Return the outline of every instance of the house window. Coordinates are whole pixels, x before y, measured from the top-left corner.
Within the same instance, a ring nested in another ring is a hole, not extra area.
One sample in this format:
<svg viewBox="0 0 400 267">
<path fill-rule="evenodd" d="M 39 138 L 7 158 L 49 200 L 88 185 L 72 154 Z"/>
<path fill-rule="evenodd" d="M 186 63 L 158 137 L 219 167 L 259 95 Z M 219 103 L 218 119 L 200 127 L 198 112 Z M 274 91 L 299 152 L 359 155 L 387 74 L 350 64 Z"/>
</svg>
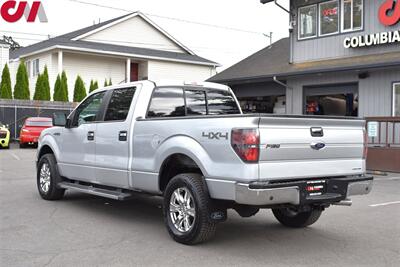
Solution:
<svg viewBox="0 0 400 267">
<path fill-rule="evenodd" d="M 393 86 L 393 116 L 400 116 L 400 83 L 395 83 Z"/>
<path fill-rule="evenodd" d="M 34 77 L 40 74 L 40 67 L 39 65 L 40 63 L 39 59 L 35 59 L 33 62 L 33 75 Z"/>
<path fill-rule="evenodd" d="M 25 63 L 26 71 L 27 69 L 28 78 L 32 77 L 31 76 L 31 62 L 30 61 L 26 61 Z"/>
<path fill-rule="evenodd" d="M 362 28 L 363 20 L 363 0 L 343 0 L 342 3 L 342 31 L 344 32 L 356 30 L 360 30 Z"/>
<path fill-rule="evenodd" d="M 317 33 L 317 5 L 311 5 L 313 6 L 308 6 L 299 8 L 299 39 L 304 39 L 309 38 L 316 37 Z"/>
<path fill-rule="evenodd" d="M 319 35 L 321 36 L 334 34 L 339 32 L 339 2 L 336 0 L 332 1 L 331 1 L 320 3 L 319 6 Z"/>
</svg>

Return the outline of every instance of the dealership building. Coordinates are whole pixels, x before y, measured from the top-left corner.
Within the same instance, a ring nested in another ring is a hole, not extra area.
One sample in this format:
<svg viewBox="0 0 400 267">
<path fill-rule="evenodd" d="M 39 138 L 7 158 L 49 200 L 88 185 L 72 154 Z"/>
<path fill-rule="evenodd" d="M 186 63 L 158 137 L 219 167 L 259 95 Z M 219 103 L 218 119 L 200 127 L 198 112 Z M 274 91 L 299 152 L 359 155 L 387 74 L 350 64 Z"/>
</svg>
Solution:
<svg viewBox="0 0 400 267">
<path fill-rule="evenodd" d="M 290 14 L 289 28 L 290 36 L 280 40 L 245 59 L 211 78 L 210 81 L 222 83 L 230 85 L 236 93 L 245 112 L 286 114 L 334 115 L 356 117 L 385 117 L 400 116 L 400 1 L 372 0 L 290 0 L 290 9 L 284 11 Z M 274 4 L 274 0 L 262 0 L 266 5 L 259 8 L 268 8 Z M 275 1 L 275 4 L 283 4 L 285 0 Z"/>
</svg>

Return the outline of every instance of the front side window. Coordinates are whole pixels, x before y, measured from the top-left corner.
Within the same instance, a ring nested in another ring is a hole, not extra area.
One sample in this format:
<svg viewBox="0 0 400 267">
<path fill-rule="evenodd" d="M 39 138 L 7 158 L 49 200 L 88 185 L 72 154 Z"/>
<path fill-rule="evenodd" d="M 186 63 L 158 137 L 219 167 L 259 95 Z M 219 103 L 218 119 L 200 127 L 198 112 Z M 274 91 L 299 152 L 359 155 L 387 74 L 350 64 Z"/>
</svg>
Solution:
<svg viewBox="0 0 400 267">
<path fill-rule="evenodd" d="M 100 92 L 90 97 L 77 108 L 75 117 L 74 118 L 73 126 L 80 126 L 81 124 L 90 123 L 96 121 L 97 121 L 99 112 L 104 99 L 105 92 Z"/>
<path fill-rule="evenodd" d="M 122 89 L 115 89 L 112 94 L 105 116 L 105 121 L 125 121 L 129 112 L 132 100 L 135 93 L 135 88 L 126 88 Z"/>
<path fill-rule="evenodd" d="M 299 39 L 304 39 L 314 37 L 317 35 L 317 5 L 313 5 L 311 6 L 303 7 L 299 8 Z"/>
<path fill-rule="evenodd" d="M 187 90 L 185 90 L 186 103 L 187 109 L 187 115 L 191 116 L 200 115 L 205 115 L 207 114 L 206 101 L 206 95 L 205 91 Z"/>
<path fill-rule="evenodd" d="M 335 1 L 324 2 L 319 5 L 319 33 L 322 37 L 322 35 L 327 35 L 334 34 L 339 32 L 339 3 L 337 0 L 333 0 Z"/>
<path fill-rule="evenodd" d="M 362 28 L 363 16 L 363 0 L 343 0 L 342 3 L 342 31 L 347 31 L 358 30 Z"/>
<path fill-rule="evenodd" d="M 209 90 L 207 93 L 208 110 L 208 114 L 211 115 L 237 114 L 241 114 L 237 104 L 232 95 L 229 91 L 213 90 Z"/>
<path fill-rule="evenodd" d="M 393 116 L 400 116 L 400 83 L 395 83 L 393 86 Z"/>
<path fill-rule="evenodd" d="M 178 117 L 185 116 L 185 104 L 183 92 L 183 88 L 156 88 L 153 94 L 147 117 L 153 118 L 156 117 Z"/>
</svg>

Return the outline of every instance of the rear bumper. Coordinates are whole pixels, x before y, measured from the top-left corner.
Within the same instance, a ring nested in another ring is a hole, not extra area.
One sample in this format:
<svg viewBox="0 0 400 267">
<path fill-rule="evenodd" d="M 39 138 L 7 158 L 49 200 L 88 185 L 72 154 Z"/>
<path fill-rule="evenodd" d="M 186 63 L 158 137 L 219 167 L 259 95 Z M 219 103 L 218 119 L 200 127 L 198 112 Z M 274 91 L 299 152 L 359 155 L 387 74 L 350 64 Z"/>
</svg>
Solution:
<svg viewBox="0 0 400 267">
<path fill-rule="evenodd" d="M 21 135 L 20 138 L 20 143 L 38 143 L 39 136 L 25 135 Z"/>
<path fill-rule="evenodd" d="M 241 183 L 234 183 L 234 190 L 233 199 L 236 203 L 257 206 L 265 206 L 287 204 L 295 205 L 326 204 L 331 204 L 339 202 L 346 199 L 351 196 L 368 194 L 372 190 L 373 176 L 351 176 L 349 177 L 342 177 L 325 179 L 326 190 L 323 194 L 311 196 L 307 194 L 306 187 L 311 180 L 283 181 L 265 182 Z M 212 198 L 214 190 L 212 188 L 210 191 Z"/>
</svg>

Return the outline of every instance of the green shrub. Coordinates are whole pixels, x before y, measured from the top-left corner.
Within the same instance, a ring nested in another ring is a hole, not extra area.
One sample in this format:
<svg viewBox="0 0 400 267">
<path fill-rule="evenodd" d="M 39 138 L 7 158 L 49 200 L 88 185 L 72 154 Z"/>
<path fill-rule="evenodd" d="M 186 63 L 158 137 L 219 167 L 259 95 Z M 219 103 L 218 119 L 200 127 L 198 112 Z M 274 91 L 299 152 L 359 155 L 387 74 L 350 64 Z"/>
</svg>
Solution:
<svg viewBox="0 0 400 267">
<path fill-rule="evenodd" d="M 108 82 L 106 78 L 104 84 L 104 87 L 107 87 L 108 86 Z"/>
<path fill-rule="evenodd" d="M 33 98 L 33 100 L 44 100 L 44 94 L 43 79 L 43 75 L 39 74 L 37 78 L 36 84 L 35 86 L 35 90 Z"/>
<path fill-rule="evenodd" d="M 99 88 L 98 83 L 99 82 L 91 80 L 89 89 L 89 93 L 90 93 Z"/>
<path fill-rule="evenodd" d="M 74 92 L 73 101 L 76 102 L 81 102 L 86 96 L 86 91 L 83 80 L 82 80 L 80 76 L 78 75 L 76 80 L 75 83 Z"/>
<path fill-rule="evenodd" d="M 64 101 L 64 102 L 68 102 L 69 101 L 68 96 L 68 85 L 67 76 L 65 71 L 63 71 L 61 77 L 61 89 L 63 96 L 62 94 Z"/>
<path fill-rule="evenodd" d="M 48 101 L 52 100 L 51 99 L 50 86 L 49 80 L 48 69 L 46 65 L 42 76 L 42 81 L 43 91 L 44 97 L 43 95 L 43 100 Z"/>
<path fill-rule="evenodd" d="M 110 77 L 109 81 L 108 86 L 112 86 L 112 79 Z"/>
<path fill-rule="evenodd" d="M 61 84 L 61 80 L 60 75 L 57 75 L 57 78 L 54 86 L 53 99 L 55 101 L 63 101 L 62 99 Z"/>
<path fill-rule="evenodd" d="M 28 100 L 30 99 L 29 82 L 27 71 L 24 62 L 21 61 L 18 68 L 16 78 L 16 83 L 14 87 L 14 99 L 19 99 Z"/>
<path fill-rule="evenodd" d="M 12 90 L 10 74 L 9 69 L 7 64 L 6 64 L 3 69 L 1 78 L 0 87 L 0 98 L 5 99 L 12 99 Z"/>
</svg>

